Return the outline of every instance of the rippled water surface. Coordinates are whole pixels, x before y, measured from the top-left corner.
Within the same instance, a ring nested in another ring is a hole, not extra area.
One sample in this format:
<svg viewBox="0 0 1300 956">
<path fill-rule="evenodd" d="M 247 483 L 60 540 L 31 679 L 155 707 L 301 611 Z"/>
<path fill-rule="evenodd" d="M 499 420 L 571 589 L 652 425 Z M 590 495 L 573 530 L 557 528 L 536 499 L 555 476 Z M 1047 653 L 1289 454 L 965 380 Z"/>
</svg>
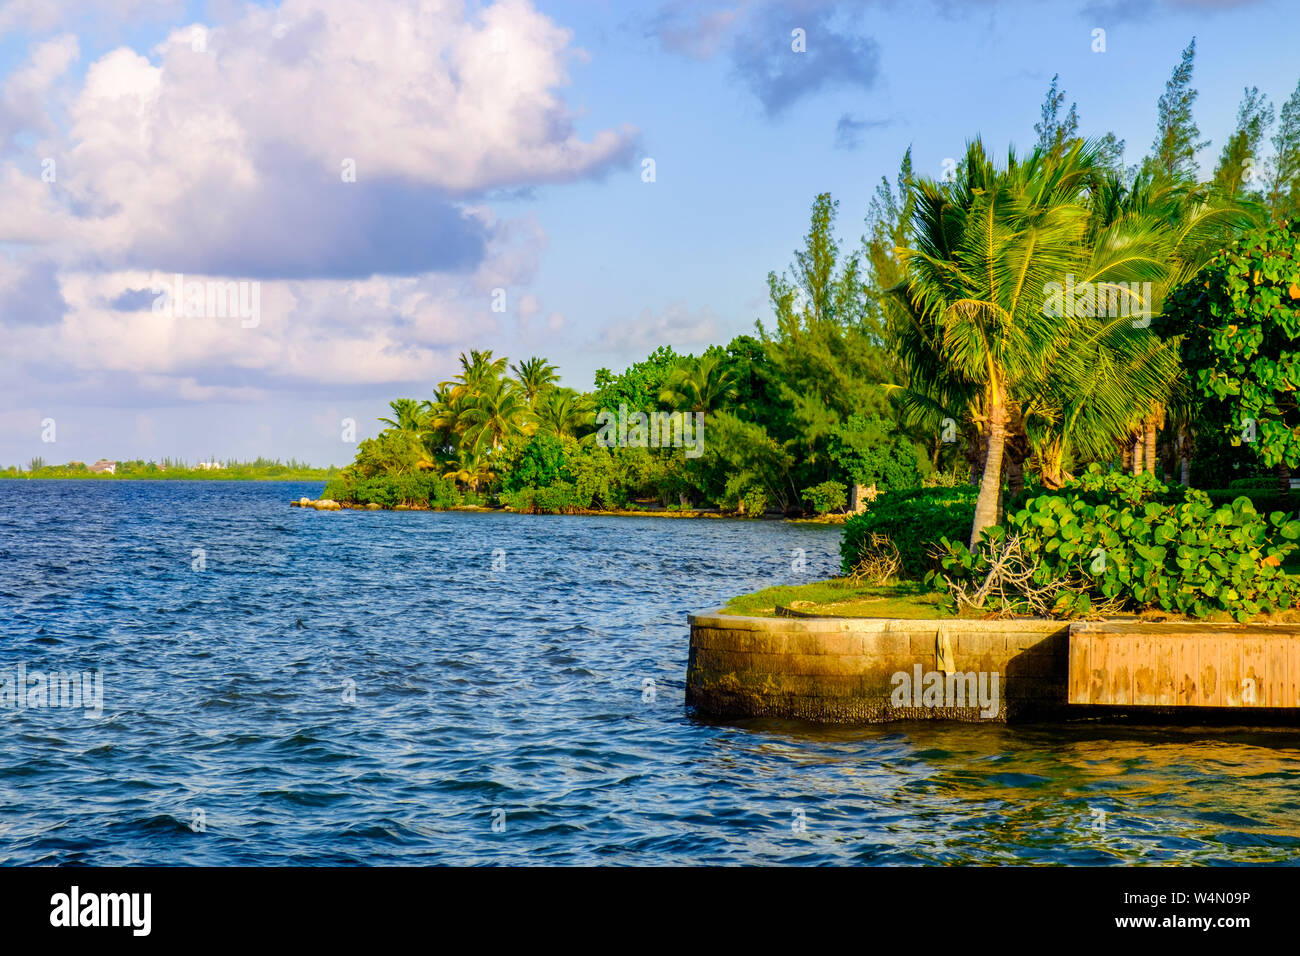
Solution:
<svg viewBox="0 0 1300 956">
<path fill-rule="evenodd" d="M 1108 726 L 1047 727 L 920 724 L 828 729 L 783 722 L 716 723 L 692 717 L 683 707 L 688 612 L 716 606 L 733 593 L 833 572 L 839 536 L 835 529 L 764 522 L 416 513 L 319 512 L 288 508 L 289 499 L 320 492 L 316 483 L 0 482 L 0 667 L 7 673 L 101 671 L 103 715 L 68 709 L 0 709 L 0 862 L 125 864 L 718 863 L 924 863 L 1293 862 L 1300 848 L 1300 737 L 1293 733 Z M 795 548 L 806 553 L 806 574 L 791 570 Z"/>
</svg>

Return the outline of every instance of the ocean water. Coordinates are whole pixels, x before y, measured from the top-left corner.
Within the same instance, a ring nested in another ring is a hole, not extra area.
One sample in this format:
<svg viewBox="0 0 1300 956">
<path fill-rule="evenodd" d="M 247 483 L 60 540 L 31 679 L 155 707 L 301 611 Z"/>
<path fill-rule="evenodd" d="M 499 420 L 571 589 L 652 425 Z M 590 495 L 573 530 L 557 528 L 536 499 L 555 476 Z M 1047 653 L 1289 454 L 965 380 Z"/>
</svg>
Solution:
<svg viewBox="0 0 1300 956">
<path fill-rule="evenodd" d="M 302 510 L 287 504 L 320 483 L 0 482 L 0 864 L 545 864 L 1292 863 L 1300 854 L 1300 734 L 1113 725 L 1021 726 L 918 724 L 826 728 L 776 721 L 717 722 L 693 716 L 684 706 L 688 614 L 757 587 L 827 576 L 836 568 L 838 531 L 776 522 Z M 82 706 L 20 707 L 2 691 L 20 678 L 30 694 L 37 674 L 85 675 Z"/>
</svg>

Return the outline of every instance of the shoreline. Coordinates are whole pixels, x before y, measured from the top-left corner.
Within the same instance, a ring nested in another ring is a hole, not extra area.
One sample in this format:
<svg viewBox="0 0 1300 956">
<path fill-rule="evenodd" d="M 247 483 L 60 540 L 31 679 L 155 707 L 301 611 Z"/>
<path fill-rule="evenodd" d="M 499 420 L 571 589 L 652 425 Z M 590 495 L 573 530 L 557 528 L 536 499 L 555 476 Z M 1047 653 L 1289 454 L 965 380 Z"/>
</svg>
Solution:
<svg viewBox="0 0 1300 956">
<path fill-rule="evenodd" d="M 771 512 L 758 517 L 712 510 L 634 510 L 624 509 L 606 510 L 584 509 L 568 512 L 544 513 L 518 512 L 508 507 L 496 507 L 473 505 L 460 505 L 448 507 L 431 507 L 427 505 L 406 505 L 386 506 L 375 503 L 362 504 L 353 502 L 342 502 L 331 499 L 311 499 L 304 497 L 289 502 L 289 506 L 321 511 L 355 510 L 359 511 L 500 513 L 505 514 L 542 514 L 553 517 L 590 516 L 611 517 L 654 517 L 684 519 L 712 519 L 758 521 L 782 521 L 805 524 L 839 525 L 850 516 L 793 517 Z"/>
<path fill-rule="evenodd" d="M 688 615 L 690 633 L 685 702 L 698 713 L 721 719 L 776 718 L 844 725 L 921 721 L 1061 724 L 1080 720 L 1161 718 L 1179 724 L 1229 719 L 1255 728 L 1300 726 L 1300 626 L 1293 624 L 1230 624 L 1215 622 L 1149 622 L 1120 618 L 1095 621 L 1066 621 L 1035 618 L 1008 620 L 732 616 L 719 609 Z"/>
<path fill-rule="evenodd" d="M 113 481 L 124 482 L 139 481 L 143 482 L 178 481 L 243 483 L 277 482 L 328 482 L 334 475 L 306 477 L 263 476 L 258 477 L 205 475 L 189 474 L 181 478 L 167 475 L 140 475 L 120 476 L 109 474 L 63 475 L 40 476 L 4 474 L 0 472 L 0 481 Z"/>
</svg>

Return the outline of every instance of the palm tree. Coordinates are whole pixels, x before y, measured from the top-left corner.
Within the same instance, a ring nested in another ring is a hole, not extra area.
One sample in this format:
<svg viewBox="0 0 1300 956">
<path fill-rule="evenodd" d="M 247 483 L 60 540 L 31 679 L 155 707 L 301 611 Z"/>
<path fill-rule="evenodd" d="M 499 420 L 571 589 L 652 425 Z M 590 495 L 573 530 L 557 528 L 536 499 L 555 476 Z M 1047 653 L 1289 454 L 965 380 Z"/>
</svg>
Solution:
<svg viewBox="0 0 1300 956">
<path fill-rule="evenodd" d="M 504 374 L 508 360 L 505 356 L 494 360 L 492 350 L 471 350 L 469 357 L 462 353 L 459 358 L 463 372 L 458 376 L 461 386 L 471 392 L 496 379 Z"/>
<path fill-rule="evenodd" d="M 467 433 L 479 426 L 482 416 L 474 410 L 479 406 L 483 394 L 498 389 L 508 360 L 504 357 L 495 360 L 490 350 L 473 350 L 468 354 L 462 353 L 459 357 L 461 371 L 452 380 L 440 383 L 435 389 L 434 401 L 426 403 L 428 423 L 433 444 L 448 454 L 465 439 Z"/>
<path fill-rule="evenodd" d="M 1151 407 L 1160 407 L 1177 378 L 1177 354 L 1146 328 L 1134 328 L 1132 318 L 1122 316 L 1071 315 L 1068 336 L 1063 336 L 1046 359 L 1043 387 L 1040 394 L 1027 403 L 1026 428 L 1045 487 L 1059 489 L 1069 477 L 1064 464 L 1067 460 L 1110 458 L 1118 435 L 1130 436 L 1145 425 Z"/>
<path fill-rule="evenodd" d="M 971 537 L 972 548 L 998 517 L 1003 459 L 1012 404 L 1020 391 L 1041 381 L 1043 361 L 1060 332 L 1061 318 L 1047 314 L 1044 305 L 1049 286 L 1074 267 L 1088 224 L 1088 210 L 1078 202 L 1081 189 L 1098 162 L 1096 145 L 1079 143 L 1058 155 L 1036 151 L 1022 161 L 1010 152 L 1005 168 L 998 169 L 976 139 L 952 182 L 918 181 L 914 248 L 899 250 L 907 273 L 897 292 L 906 313 L 903 323 L 917 326 L 907 341 L 924 344 L 931 355 L 902 356 L 912 382 L 927 365 L 946 381 L 935 393 L 963 397 L 981 431 L 987 432 L 987 447 Z"/>
<path fill-rule="evenodd" d="M 594 416 L 581 395 L 572 389 L 562 388 L 551 388 L 543 393 L 533 412 L 537 433 L 560 437 L 577 436 L 579 430 L 592 424 Z"/>
<path fill-rule="evenodd" d="M 675 411 L 709 414 L 719 409 L 736 398 L 738 391 L 735 373 L 725 364 L 724 357 L 715 353 L 707 353 L 697 358 L 684 360 L 669 375 L 659 395 L 659 402 Z"/>
<path fill-rule="evenodd" d="M 490 458 L 476 444 L 466 443 L 458 449 L 456 455 L 445 463 L 442 477 L 451 479 L 468 487 L 471 492 L 477 492 L 480 486 L 489 484 L 495 477 Z"/>
<path fill-rule="evenodd" d="M 420 433 L 425 425 L 425 408 L 424 403 L 408 398 L 400 398 L 389 402 L 395 418 L 380 417 L 378 420 L 400 431 Z"/>
<path fill-rule="evenodd" d="M 1113 450 L 1115 437 L 1142 426 L 1150 417 L 1150 410 L 1165 402 L 1177 377 L 1177 354 L 1150 330 L 1148 317 L 1158 306 L 1159 298 L 1169 273 L 1169 234 L 1163 224 L 1149 215 L 1116 215 L 1112 178 L 1105 179 L 1100 188 L 1093 182 L 1083 199 L 1092 203 L 1092 218 L 1068 273 L 1069 281 L 1087 292 L 1084 297 L 1058 296 L 1062 321 L 1043 362 L 1041 377 L 1022 399 L 1027 436 L 1046 487 L 1059 489 L 1067 477 L 1065 461 L 1080 458 L 1105 458 Z M 1107 222 L 1096 211 L 1103 206 Z"/>
<path fill-rule="evenodd" d="M 1092 189 L 1090 240 L 1100 245 L 1107 237 L 1141 235 L 1144 244 L 1158 243 L 1159 270 L 1153 272 L 1151 301 L 1146 303 L 1147 315 L 1158 315 L 1163 301 L 1172 290 L 1190 280 L 1238 231 L 1263 221 L 1265 212 L 1255 202 L 1194 181 L 1140 173 L 1129 185 L 1113 171 Z M 1151 337 L 1159 346 L 1147 343 L 1148 362 L 1135 371 L 1142 376 L 1164 377 L 1162 387 L 1149 388 L 1150 382 L 1134 383 L 1142 396 L 1130 396 L 1130 403 L 1139 404 L 1140 413 L 1120 432 L 1133 444 L 1132 469 L 1135 474 L 1154 470 L 1157 433 L 1166 423 L 1169 405 L 1180 402 L 1179 390 L 1185 385 L 1177 373 L 1178 342 Z M 1182 442 L 1184 448 L 1191 448 L 1189 440 Z"/>
<path fill-rule="evenodd" d="M 486 381 L 474 394 L 467 397 L 465 407 L 459 418 L 464 425 L 463 439 L 474 445 L 484 441 L 492 449 L 499 448 L 506 438 L 522 430 L 528 411 L 521 386 L 508 379 L 497 378 Z"/>
<path fill-rule="evenodd" d="M 542 357 L 533 357 L 510 367 L 515 374 L 516 380 L 523 390 L 526 402 L 531 407 L 535 406 L 537 398 L 558 382 L 557 368 Z"/>
</svg>

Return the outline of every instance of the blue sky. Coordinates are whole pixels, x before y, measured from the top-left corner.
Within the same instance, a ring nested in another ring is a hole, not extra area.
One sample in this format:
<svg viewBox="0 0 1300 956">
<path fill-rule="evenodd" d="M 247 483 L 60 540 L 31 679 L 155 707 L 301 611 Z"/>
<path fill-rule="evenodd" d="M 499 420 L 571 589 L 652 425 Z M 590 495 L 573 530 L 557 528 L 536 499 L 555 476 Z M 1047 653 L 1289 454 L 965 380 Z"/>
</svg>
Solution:
<svg viewBox="0 0 1300 956">
<path fill-rule="evenodd" d="M 731 338 L 766 317 L 765 273 L 788 265 L 818 191 L 839 199 L 843 242 L 856 244 L 872 192 L 910 144 L 918 171 L 936 176 L 974 134 L 997 148 L 1027 145 L 1053 73 L 1078 107 L 1084 134 L 1117 133 L 1136 163 L 1153 139 L 1157 100 L 1183 46 L 1197 36 L 1195 117 L 1209 146 L 1199 158 L 1208 170 L 1232 127 L 1243 86 L 1256 85 L 1279 107 L 1300 79 L 1284 3 L 1153 0 L 1135 3 L 659 3 L 557 2 L 431 5 L 416 14 L 406 4 L 308 0 L 263 7 L 135 1 L 118 3 L 0 4 L 0 172 L 7 182 L 0 208 L 0 321 L 6 325 L 0 393 L 0 461 L 276 455 L 342 465 L 353 455 L 339 422 L 354 417 L 364 438 L 392 396 L 423 396 L 455 370 L 458 351 L 485 346 L 515 358 L 544 354 L 560 366 L 566 384 L 587 389 L 596 367 L 622 368 L 664 341 L 689 352 Z M 260 283 L 261 318 L 253 329 L 226 318 L 152 315 L 153 282 L 179 270 L 191 281 Z M 53 157 L 60 172 L 55 184 L 41 183 L 42 161 Z M 340 182 L 339 163 L 354 158 L 357 182 Z M 493 289 L 506 290 L 506 312 L 490 310 Z M 806 31 L 806 53 L 791 51 L 793 29 Z M 57 423 L 57 441 L 42 442 L 44 419 Z M 642 182 L 643 159 L 655 160 L 655 182 Z M 1095 29 L 1105 30 L 1105 52 L 1093 52 Z"/>
</svg>

